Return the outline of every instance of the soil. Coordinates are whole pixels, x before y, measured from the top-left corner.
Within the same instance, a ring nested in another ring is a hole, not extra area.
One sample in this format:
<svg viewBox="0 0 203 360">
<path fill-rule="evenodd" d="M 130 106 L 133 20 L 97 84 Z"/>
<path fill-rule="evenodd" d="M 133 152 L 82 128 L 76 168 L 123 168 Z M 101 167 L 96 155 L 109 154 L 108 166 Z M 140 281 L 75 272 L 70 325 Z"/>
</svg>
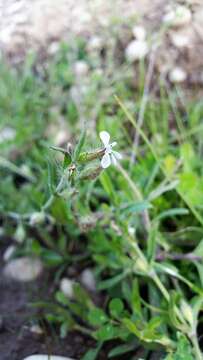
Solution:
<svg viewBox="0 0 203 360">
<path fill-rule="evenodd" d="M 18 282 L 5 277 L 3 270 L 5 263 L 2 258 L 6 248 L 10 245 L 11 241 L 7 238 L 1 238 L 0 241 L 0 330 L 0 360 L 23 360 L 25 357 L 36 354 L 48 354 L 66 356 L 77 360 L 81 358 L 90 348 L 94 348 L 96 344 L 93 339 L 78 332 L 72 332 L 67 335 L 65 339 L 60 339 L 56 329 L 51 328 L 49 324 L 44 324 L 43 329 L 43 334 L 36 334 L 31 331 L 31 326 L 43 318 L 43 314 L 40 309 L 32 306 L 35 301 L 46 301 L 51 299 L 53 295 L 53 280 L 54 276 L 53 272 L 44 271 L 41 277 L 34 281 L 27 283 Z M 109 352 L 115 344 L 110 342 L 103 347 L 96 360 L 106 360 Z M 135 355 L 134 359 L 142 357 L 144 351 L 141 347 Z M 126 355 L 114 358 L 122 360 L 126 359 Z M 98 298 L 96 302 L 100 302 Z"/>
<path fill-rule="evenodd" d="M 65 339 L 61 339 L 57 336 L 56 331 L 46 328 L 43 335 L 30 332 L 31 325 L 39 318 L 39 310 L 34 309 L 31 305 L 32 301 L 46 300 L 51 297 L 52 290 L 50 273 L 45 273 L 36 281 L 25 283 L 18 282 L 5 278 L 2 271 L 4 264 L 2 259 L 2 255 L 8 245 L 8 239 L 1 239 L 0 254 L 0 292 L 1 296 L 0 305 L 0 360 L 23 360 L 26 356 L 39 353 L 44 354 L 64 355 L 76 359 L 81 359 L 88 349 L 94 347 L 94 341 L 88 337 L 76 332 L 69 334 Z M 105 350 L 100 353 L 99 359 L 103 360 L 107 358 Z"/>
</svg>

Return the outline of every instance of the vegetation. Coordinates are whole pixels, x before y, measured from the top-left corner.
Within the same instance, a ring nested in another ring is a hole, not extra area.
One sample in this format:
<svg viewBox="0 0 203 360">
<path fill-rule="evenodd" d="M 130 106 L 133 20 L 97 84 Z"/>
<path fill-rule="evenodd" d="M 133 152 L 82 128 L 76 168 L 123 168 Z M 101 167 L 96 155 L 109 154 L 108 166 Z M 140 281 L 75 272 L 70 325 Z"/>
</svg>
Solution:
<svg viewBox="0 0 203 360">
<path fill-rule="evenodd" d="M 100 349 L 105 342 L 114 340 L 108 358 L 116 358 L 122 354 L 127 354 L 129 360 L 132 352 L 141 347 L 145 349 L 145 358 L 152 352 L 161 351 L 163 360 L 202 359 L 199 341 L 201 330 L 203 303 L 203 209 L 202 126 L 203 106 L 200 102 L 188 102 L 179 89 L 170 89 L 157 78 L 158 94 L 142 98 L 145 85 L 144 63 L 140 65 L 138 84 L 132 84 L 132 69 L 125 64 L 114 70 L 108 55 L 104 65 L 100 56 L 86 54 L 84 43 L 79 43 L 77 51 L 63 46 L 48 66 L 39 66 L 33 57 L 29 57 L 22 69 L 11 69 L 1 63 L 0 112 L 0 131 L 8 127 L 14 130 L 14 138 L 0 141 L 0 163 L 2 182 L 0 194 L 0 215 L 5 233 L 15 238 L 20 243 L 14 256 L 29 255 L 40 257 L 46 266 L 55 268 L 57 282 L 68 266 L 76 266 L 79 270 L 91 267 L 97 280 L 97 292 L 101 296 L 103 305 L 99 306 L 92 295 L 77 281 L 74 286 L 74 298 L 70 299 L 62 292 L 56 289 L 55 298 L 48 303 L 37 303 L 44 308 L 45 319 L 60 326 L 60 335 L 65 336 L 67 332 L 76 329 L 93 337 L 98 345 L 84 356 L 84 360 L 96 359 Z M 105 149 L 99 137 L 100 131 L 107 131 L 117 143 L 117 149 L 123 156 L 116 166 L 110 165 L 106 170 L 100 166 Z M 89 73 L 82 79 L 78 79 L 73 70 L 73 62 L 83 60 L 90 66 Z M 61 130 L 67 133 L 68 146 L 57 146 L 55 134 Z"/>
</svg>

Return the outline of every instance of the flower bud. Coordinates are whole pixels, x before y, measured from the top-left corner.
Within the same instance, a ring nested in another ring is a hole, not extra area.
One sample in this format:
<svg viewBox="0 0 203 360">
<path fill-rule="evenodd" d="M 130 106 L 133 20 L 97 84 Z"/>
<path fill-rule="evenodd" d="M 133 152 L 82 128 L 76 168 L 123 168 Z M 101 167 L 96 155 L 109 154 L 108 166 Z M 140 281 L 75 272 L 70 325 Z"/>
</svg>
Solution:
<svg viewBox="0 0 203 360">
<path fill-rule="evenodd" d="M 25 230 L 22 224 L 20 223 L 17 227 L 16 231 L 15 232 L 14 237 L 16 241 L 16 242 L 20 243 L 24 243 L 23 242 L 25 238 L 25 234 L 26 236 Z"/>
</svg>

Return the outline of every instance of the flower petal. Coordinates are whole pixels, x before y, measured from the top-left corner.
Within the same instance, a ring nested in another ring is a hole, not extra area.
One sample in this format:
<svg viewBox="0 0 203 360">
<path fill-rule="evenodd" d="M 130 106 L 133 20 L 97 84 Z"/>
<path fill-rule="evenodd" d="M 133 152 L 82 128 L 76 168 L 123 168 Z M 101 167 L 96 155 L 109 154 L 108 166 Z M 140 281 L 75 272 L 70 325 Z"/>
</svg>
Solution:
<svg viewBox="0 0 203 360">
<path fill-rule="evenodd" d="M 102 157 L 101 164 L 102 168 L 104 168 L 104 169 L 110 166 L 111 162 L 111 159 L 109 154 L 107 153 Z"/>
<path fill-rule="evenodd" d="M 113 147 L 117 145 L 117 142 L 113 142 L 112 144 L 111 142 L 111 147 Z"/>
<path fill-rule="evenodd" d="M 111 160 L 113 164 L 113 165 L 117 165 L 117 160 L 115 156 L 114 157 L 114 152 L 112 152 L 110 156 L 111 156 Z"/>
<path fill-rule="evenodd" d="M 109 133 L 105 131 L 101 131 L 99 135 L 101 140 L 103 143 L 105 147 L 109 144 L 110 139 L 110 135 Z"/>
<path fill-rule="evenodd" d="M 118 152 L 116 151 L 112 151 L 113 154 L 116 159 L 121 160 L 122 159 L 122 155 Z"/>
</svg>

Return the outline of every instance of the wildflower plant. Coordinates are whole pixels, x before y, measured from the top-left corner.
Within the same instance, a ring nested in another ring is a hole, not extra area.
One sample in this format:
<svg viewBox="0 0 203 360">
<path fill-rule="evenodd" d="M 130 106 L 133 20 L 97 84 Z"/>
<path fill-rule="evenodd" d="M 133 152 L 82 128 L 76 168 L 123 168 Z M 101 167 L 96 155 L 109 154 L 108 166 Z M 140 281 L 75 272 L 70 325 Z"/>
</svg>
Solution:
<svg viewBox="0 0 203 360">
<path fill-rule="evenodd" d="M 55 300 L 36 304 L 43 308 L 45 318 L 51 323 L 59 325 L 62 338 L 72 330 L 80 331 L 93 338 L 96 344 L 83 358 L 90 360 L 96 359 L 101 349 L 109 342 L 109 358 L 118 359 L 121 355 L 130 360 L 138 352 L 142 358 L 148 359 L 152 356 L 169 360 L 186 359 L 202 359 L 201 344 L 201 330 L 203 303 L 203 271 L 202 256 L 203 220 L 202 203 L 203 199 L 202 152 L 202 108 L 199 103 L 185 109 L 185 123 L 182 123 L 182 110 L 171 108 L 172 99 L 167 99 L 165 92 L 161 87 L 160 102 L 150 100 L 145 111 L 145 126 L 141 130 L 135 119 L 143 98 L 138 94 L 136 104 L 129 84 L 116 78 L 113 87 L 108 75 L 102 88 L 104 94 L 109 90 L 108 99 L 102 100 L 98 107 L 94 108 L 94 96 L 102 84 L 89 72 L 91 82 L 89 92 L 79 105 L 71 97 L 72 75 L 67 68 L 67 55 L 57 56 L 57 66 L 53 66 L 50 78 L 46 85 L 28 71 L 19 80 L 15 72 L 13 76 L 2 70 L 1 104 L 2 128 L 7 125 L 8 118 L 12 118 L 16 134 L 14 141 L 1 144 L 0 168 L 3 182 L 0 194 L 0 214 L 5 233 L 15 239 L 19 245 L 19 255 L 39 256 L 46 265 L 54 268 L 54 277 Z M 73 297 L 69 298 L 59 289 L 58 280 L 69 266 L 76 267 L 79 274 L 86 266 L 91 267 L 97 281 L 97 294 L 86 290 L 78 276 L 73 286 Z M 50 110 L 53 103 L 59 104 L 61 115 L 65 116 L 70 128 L 69 144 L 55 147 L 46 132 L 46 126 L 53 115 Z M 79 137 L 75 129 L 81 127 L 81 105 L 90 121 L 86 126 L 89 133 L 84 130 Z M 118 99 L 110 95 L 116 92 L 127 101 L 128 108 Z M 139 147 L 133 142 L 134 132 L 140 136 Z M 110 141 L 110 134 L 119 144 L 116 152 L 116 143 Z M 92 118 L 98 120 L 93 132 Z M 178 129 L 170 129 L 177 119 Z M 168 120 L 175 113 L 172 125 Z M 84 58 L 84 47 L 79 56 Z M 138 159 L 134 163 L 134 153 Z M 144 84 L 140 81 L 141 91 Z"/>
</svg>

